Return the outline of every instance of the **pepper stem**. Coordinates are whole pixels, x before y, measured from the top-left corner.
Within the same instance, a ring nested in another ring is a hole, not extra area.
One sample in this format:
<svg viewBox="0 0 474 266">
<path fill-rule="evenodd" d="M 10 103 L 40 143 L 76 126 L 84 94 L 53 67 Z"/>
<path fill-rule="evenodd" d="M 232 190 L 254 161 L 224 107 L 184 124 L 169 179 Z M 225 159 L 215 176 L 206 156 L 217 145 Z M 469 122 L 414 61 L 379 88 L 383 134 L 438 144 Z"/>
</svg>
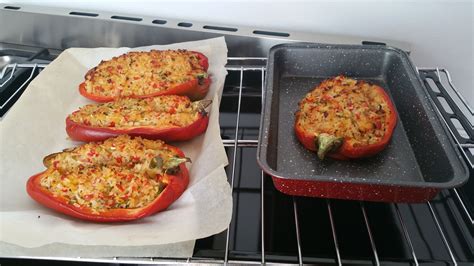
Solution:
<svg viewBox="0 0 474 266">
<path fill-rule="evenodd" d="M 165 161 L 159 156 L 155 156 L 150 162 L 149 167 L 151 169 L 155 168 L 158 169 L 164 169 L 165 171 L 169 169 L 174 168 L 180 165 L 181 163 L 186 162 L 191 162 L 190 158 L 184 157 L 174 157 L 170 158 Z"/>
<path fill-rule="evenodd" d="M 315 138 L 315 142 L 317 149 L 317 156 L 322 160 L 324 159 L 325 155 L 331 152 L 333 152 L 340 148 L 340 147 L 343 143 L 343 138 L 341 137 L 336 137 L 336 136 L 325 133 L 321 133 L 318 137 Z"/>
<path fill-rule="evenodd" d="M 208 74 L 206 73 L 201 73 L 196 76 L 198 80 L 198 84 L 201 85 L 205 84 L 204 83 L 204 79 L 208 77 Z"/>
<path fill-rule="evenodd" d="M 182 163 L 187 162 L 191 162 L 191 159 L 186 157 L 174 157 L 170 158 L 165 161 L 159 156 L 156 156 L 150 161 L 148 170 L 147 170 L 151 176 L 155 175 L 157 173 L 162 171 L 162 173 L 172 174 L 176 173 L 179 169 L 179 165 Z"/>
<path fill-rule="evenodd" d="M 179 170 L 179 166 L 181 163 L 190 162 L 191 162 L 191 159 L 186 157 L 174 157 L 167 160 L 163 168 L 165 169 L 165 173 L 170 174 L 174 174 L 178 172 Z"/>
<path fill-rule="evenodd" d="M 213 100 L 209 100 L 206 99 L 198 101 L 192 103 L 193 105 L 193 109 L 196 110 L 201 113 L 206 113 L 205 109 L 209 106 L 211 105 L 212 101 Z"/>
<path fill-rule="evenodd" d="M 163 166 L 164 169 L 168 169 L 177 167 L 182 163 L 187 162 L 191 162 L 191 159 L 186 157 L 173 157 L 169 159 L 168 159 Z"/>
</svg>

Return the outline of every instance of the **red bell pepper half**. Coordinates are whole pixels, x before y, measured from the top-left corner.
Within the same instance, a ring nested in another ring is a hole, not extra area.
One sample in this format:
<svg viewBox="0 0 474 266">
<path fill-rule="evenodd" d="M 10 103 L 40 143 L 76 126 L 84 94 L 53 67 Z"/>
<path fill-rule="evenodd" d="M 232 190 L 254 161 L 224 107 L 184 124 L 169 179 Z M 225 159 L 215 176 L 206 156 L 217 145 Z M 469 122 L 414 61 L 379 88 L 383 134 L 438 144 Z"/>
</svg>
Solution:
<svg viewBox="0 0 474 266">
<path fill-rule="evenodd" d="M 166 89 L 167 90 L 158 90 L 154 92 L 143 94 L 138 94 L 134 93 L 130 95 L 125 95 L 125 97 L 138 98 L 146 98 L 164 95 L 183 95 L 187 96 L 192 100 L 199 100 L 205 97 L 209 89 L 211 82 L 210 77 L 205 73 L 199 74 L 193 79 Z M 102 95 L 88 92 L 86 88 L 86 82 L 84 81 L 79 86 L 79 91 L 81 95 L 91 100 L 98 102 L 109 102 L 123 96 L 119 94 L 115 95 Z M 207 71 L 209 65 L 207 57 L 201 53 L 193 51 L 193 53 L 198 57 L 199 63 L 203 70 L 203 71 Z M 91 75 L 92 75 L 96 68 L 95 68 L 86 73 L 86 78 Z M 161 85 L 152 84 L 147 85 L 151 87 L 157 86 L 158 87 Z M 106 82 L 114 82 L 111 79 L 105 78 Z M 141 77 L 128 77 L 126 78 L 141 79 Z"/>
<path fill-rule="evenodd" d="M 184 163 L 190 159 L 185 158 L 183 152 L 177 148 L 169 145 L 163 144 L 163 148 L 174 154 L 166 163 L 160 157 L 156 157 L 160 161 L 153 160 L 154 164 L 150 163 L 149 167 L 162 168 L 167 167 L 167 169 L 163 169 L 162 173 L 149 178 L 158 179 L 163 183 L 164 187 L 158 195 L 154 199 L 144 206 L 133 208 L 108 208 L 95 210 L 86 204 L 71 203 L 72 199 L 54 193 L 52 189 L 43 184 L 45 178 L 58 170 L 58 164 L 64 163 L 57 157 L 67 153 L 71 153 L 77 155 L 78 148 L 67 150 L 64 152 L 50 155 L 46 157 L 44 161 L 48 168 L 47 170 L 38 174 L 31 176 L 27 182 L 27 191 L 31 198 L 43 205 L 54 210 L 64 214 L 84 220 L 96 222 L 121 222 L 134 220 L 142 218 L 164 210 L 180 197 L 187 187 L 189 182 L 189 173 Z M 100 144 L 84 144 L 92 147 L 79 152 L 89 154 L 101 145 Z M 68 170 L 60 171 L 61 179 L 74 179 Z M 104 165 L 97 165 L 89 171 L 99 174 Z M 92 167 L 86 163 L 78 163 L 78 168 Z M 134 159 L 132 155 L 132 162 L 120 162 L 124 168 L 127 163 L 130 168 Z M 80 195 L 81 199 L 86 201 L 89 200 L 88 195 Z M 126 141 L 130 141 L 130 137 L 120 136 Z M 92 155 L 93 158 L 97 158 L 103 155 L 96 156 Z M 71 188 L 63 188 L 64 192 Z M 124 189 L 119 183 L 118 186 L 122 189 Z M 114 147 L 119 147 L 120 143 Z M 135 161 L 137 164 L 142 162 Z M 128 181 L 134 181 L 132 178 Z M 102 195 L 101 191 L 98 195 Z"/>
<path fill-rule="evenodd" d="M 328 134 L 324 132 L 313 132 L 306 129 L 303 124 L 298 122 L 303 114 L 302 114 L 301 110 L 296 113 L 296 119 L 294 127 L 295 133 L 297 138 L 305 148 L 317 152 L 320 159 L 322 159 L 326 156 L 336 159 L 343 160 L 361 158 L 373 156 L 383 150 L 389 143 L 397 122 L 397 115 L 393 104 L 386 92 L 381 87 L 373 85 L 374 93 L 380 96 L 386 104 L 388 111 L 390 114 L 385 121 L 385 133 L 377 142 L 370 144 L 362 144 L 354 145 L 350 144 L 347 137 L 337 137 L 332 134 Z M 339 76 L 323 82 L 314 90 L 323 89 L 328 90 L 328 82 L 336 82 L 336 85 L 349 79 L 343 76 Z M 361 80 L 358 84 L 368 84 L 362 81 Z M 337 112 L 342 110 L 334 110 Z M 380 127 L 380 125 L 376 125 L 376 127 Z"/>
<path fill-rule="evenodd" d="M 86 142 L 93 141 L 101 141 L 114 136 L 125 134 L 132 136 L 138 136 L 149 139 L 159 139 L 165 141 L 182 141 L 189 140 L 205 132 L 208 125 L 209 118 L 205 109 L 211 102 L 210 100 L 203 100 L 196 102 L 190 102 L 186 96 L 171 96 L 171 95 L 145 99 L 120 99 L 115 102 L 94 104 L 86 106 L 74 112 L 66 118 L 66 132 L 72 139 Z M 180 115 L 188 117 L 183 119 L 188 123 L 179 122 Z M 120 121 L 127 121 L 133 125 L 120 125 Z M 148 114 L 137 118 L 138 115 L 144 112 Z M 141 123 L 147 120 L 147 124 L 135 125 Z M 167 117 L 165 122 L 159 121 Z M 189 123 L 189 116 L 193 117 Z M 94 119 L 95 115 L 98 117 L 94 122 Z M 155 107 L 158 103 L 160 107 Z M 157 108 L 162 110 L 153 110 Z"/>
</svg>

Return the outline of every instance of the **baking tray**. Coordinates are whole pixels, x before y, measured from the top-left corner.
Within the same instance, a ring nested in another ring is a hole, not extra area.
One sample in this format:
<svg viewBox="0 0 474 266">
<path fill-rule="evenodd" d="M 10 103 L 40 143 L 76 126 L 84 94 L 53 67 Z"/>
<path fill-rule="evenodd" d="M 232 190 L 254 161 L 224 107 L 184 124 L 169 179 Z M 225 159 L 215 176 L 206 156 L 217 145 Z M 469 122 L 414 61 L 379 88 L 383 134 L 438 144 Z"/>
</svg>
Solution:
<svg viewBox="0 0 474 266">
<path fill-rule="evenodd" d="M 275 187 L 281 192 L 292 195 L 359 200 L 394 202 L 423 202 L 432 199 L 442 189 L 451 188 L 462 185 L 468 179 L 469 171 L 449 134 L 448 130 L 436 114 L 430 99 L 414 67 L 406 53 L 398 49 L 381 45 L 337 45 L 295 43 L 278 45 L 271 48 L 267 65 L 266 88 L 264 93 L 257 159 L 258 163 L 265 172 L 272 176 Z M 341 74 L 357 79 L 362 79 L 383 87 L 392 99 L 398 114 L 398 121 L 390 143 L 382 152 L 370 158 L 346 161 L 340 161 L 331 159 L 319 160 L 315 153 L 304 148 L 295 137 L 293 126 L 298 103 L 305 95 L 323 80 Z"/>
</svg>

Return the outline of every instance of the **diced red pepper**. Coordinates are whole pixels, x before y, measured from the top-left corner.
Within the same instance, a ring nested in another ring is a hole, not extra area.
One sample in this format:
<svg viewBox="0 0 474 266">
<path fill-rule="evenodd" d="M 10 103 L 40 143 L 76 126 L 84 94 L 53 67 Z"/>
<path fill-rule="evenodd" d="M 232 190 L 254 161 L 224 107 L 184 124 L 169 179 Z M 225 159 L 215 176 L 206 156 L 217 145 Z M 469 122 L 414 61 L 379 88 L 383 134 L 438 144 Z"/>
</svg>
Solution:
<svg viewBox="0 0 474 266">
<path fill-rule="evenodd" d="M 93 194 L 89 194 L 84 196 L 84 200 L 91 200 L 93 198 Z"/>
<path fill-rule="evenodd" d="M 92 149 L 89 153 L 86 154 L 90 157 L 92 157 L 96 154 L 95 150 Z"/>
<path fill-rule="evenodd" d="M 377 129 L 382 129 L 382 124 L 380 120 L 379 120 L 375 121 L 376 130 Z"/>
</svg>

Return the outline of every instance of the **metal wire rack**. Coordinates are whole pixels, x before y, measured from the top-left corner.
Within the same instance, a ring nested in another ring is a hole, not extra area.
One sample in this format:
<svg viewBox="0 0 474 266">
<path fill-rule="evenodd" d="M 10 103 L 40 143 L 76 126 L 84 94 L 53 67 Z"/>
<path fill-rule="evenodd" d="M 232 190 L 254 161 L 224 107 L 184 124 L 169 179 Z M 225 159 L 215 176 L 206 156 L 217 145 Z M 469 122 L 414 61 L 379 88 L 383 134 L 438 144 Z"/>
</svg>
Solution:
<svg viewBox="0 0 474 266">
<path fill-rule="evenodd" d="M 450 75 L 447 69 L 439 68 L 417 68 L 418 71 L 429 93 L 439 115 L 447 126 L 456 144 L 468 163 L 472 170 L 474 167 L 474 115 L 474 110 L 467 102 L 453 83 Z M 469 223 L 474 226 L 474 219 L 467 209 L 465 204 L 457 188 L 453 188 L 453 192 L 462 209 L 465 216 Z M 452 95 L 443 83 L 447 83 L 452 93 Z M 459 100 L 456 102 L 455 97 Z"/>
<path fill-rule="evenodd" d="M 46 64 L 18 64 L 9 64 L 5 66 L 0 74 L 0 89 L 6 86 L 9 82 L 13 80 L 14 76 L 21 70 L 30 71 L 29 75 L 23 83 L 4 101 L 0 105 L 0 111 L 4 108 L 9 104 L 12 99 L 16 97 L 18 93 L 22 91 L 30 82 L 38 71 L 40 71 L 48 65 Z"/>
<path fill-rule="evenodd" d="M 267 259 L 266 248 L 265 208 L 267 204 L 265 200 L 265 180 L 270 177 L 260 171 L 260 249 L 259 260 L 244 260 L 234 259 L 230 256 L 231 248 L 229 227 L 226 233 L 224 256 L 219 258 L 196 256 L 184 259 L 176 258 L 132 258 L 124 257 L 102 258 L 35 258 L 40 259 L 79 261 L 117 263 L 147 264 L 151 263 L 160 264 L 180 264 L 185 263 L 200 264 L 278 264 L 282 261 Z M 258 142 L 254 139 L 241 139 L 239 132 L 240 128 L 241 108 L 245 104 L 241 96 L 247 93 L 243 84 L 248 74 L 252 73 L 260 76 L 261 88 L 263 93 L 264 87 L 266 58 L 250 58 L 241 57 L 237 58 L 229 58 L 228 71 L 239 74 L 239 83 L 237 95 L 237 111 L 234 129 L 235 133 L 233 139 L 224 139 L 224 146 L 233 149 L 230 159 L 232 163 L 229 178 L 233 190 L 236 176 L 236 162 L 239 149 L 257 147 Z M 327 208 L 332 239 L 329 245 L 333 247 L 333 258 L 322 260 L 325 264 L 335 264 L 340 265 L 348 263 L 354 263 L 354 260 L 345 258 L 345 254 L 341 251 L 338 230 L 334 213 L 334 200 L 323 200 Z M 473 115 L 473 110 L 457 91 L 451 81 L 448 70 L 442 69 L 431 69 L 418 69 L 422 79 L 428 87 L 427 78 L 435 79 L 440 92 L 435 92 L 434 97 L 451 97 L 441 83 L 441 73 L 445 74 L 449 82 L 448 83 L 468 111 Z M 409 250 L 410 258 L 403 258 L 403 262 L 410 265 L 420 265 L 420 261 L 412 238 L 412 234 L 400 210 L 404 204 L 390 204 L 395 213 L 402 230 L 401 238 Z M 368 261 L 374 265 L 382 265 L 385 259 L 379 255 L 378 248 L 370 220 L 371 215 L 364 202 L 359 202 L 359 208 L 362 215 L 366 233 L 369 240 L 372 257 Z M 301 230 L 298 198 L 293 196 L 292 201 L 294 221 L 294 227 L 287 230 L 294 230 L 296 236 L 297 264 L 302 265 L 308 262 L 308 258 L 303 252 L 301 236 L 306 233 Z M 458 265 L 458 260 L 453 252 L 452 245 L 446 236 L 446 232 L 440 223 L 436 209 L 431 201 L 424 204 L 428 210 L 439 235 L 449 256 L 448 264 Z M 472 168 L 474 167 L 472 159 L 473 137 L 460 139 L 460 133 L 452 130 L 452 126 L 445 117 L 442 105 L 438 105 L 435 98 L 435 104 L 451 132 L 459 148 Z M 9 78 L 1 83 L 0 88 L 7 83 L 13 76 L 15 71 L 19 69 L 29 69 L 31 73 L 28 79 L 16 90 L 15 94 L 23 88 L 32 79 L 36 70 L 44 68 L 47 64 L 12 64 L 4 68 L 0 76 L 0 82 L 9 71 Z M 457 189 L 452 189 L 453 194 L 462 208 L 464 217 L 473 226 L 474 221 Z M 462 122 L 464 127 L 468 120 L 461 118 L 459 111 L 447 117 L 450 119 L 454 117 Z M 464 129 L 469 132 L 469 127 Z M 234 216 L 231 223 L 235 222 Z M 368 262 L 364 260 L 360 263 Z"/>
<path fill-rule="evenodd" d="M 227 71 L 236 71 L 240 72 L 240 82 L 238 102 L 237 117 L 235 124 L 236 131 L 234 140 L 225 140 L 225 146 L 229 146 L 233 145 L 234 149 L 233 158 L 233 168 L 231 173 L 232 187 L 235 179 L 235 165 L 237 148 L 247 147 L 251 146 L 256 147 L 258 141 L 252 140 L 244 140 L 238 139 L 239 124 L 242 90 L 242 82 L 245 78 L 245 74 L 250 71 L 256 71 L 261 73 L 262 81 L 262 92 L 264 88 L 265 67 L 244 66 L 238 67 L 228 67 Z M 458 263 L 454 255 L 449 242 L 446 237 L 435 210 L 429 201 L 426 204 L 442 240 L 453 264 L 457 265 Z M 403 230 L 403 237 L 407 245 L 410 249 L 412 263 L 419 266 L 419 262 L 409 232 L 400 212 L 399 204 L 392 204 L 396 211 L 399 222 Z M 331 200 L 326 200 L 327 207 L 331 228 L 335 253 L 335 257 L 334 262 L 340 266 L 343 262 L 343 255 L 340 251 L 337 238 L 337 233 L 332 211 Z M 373 265 L 380 265 L 380 261 L 370 223 L 368 217 L 369 215 L 363 202 L 360 202 L 360 208 L 363 215 L 368 237 L 371 245 L 373 256 Z M 261 263 L 268 263 L 265 257 L 265 244 L 264 212 L 265 204 L 263 195 L 265 174 L 261 172 L 261 203 L 261 241 L 262 245 L 261 250 Z M 299 226 L 298 216 L 298 206 L 296 198 L 293 196 L 293 205 L 295 224 L 296 239 L 298 258 L 298 262 L 301 266 L 304 262 L 304 254 L 302 254 L 301 241 L 300 237 L 301 233 Z M 419 69 L 421 77 L 426 79 L 420 72 L 435 73 L 440 81 L 440 73 L 446 73 L 450 86 L 468 110 L 473 114 L 472 109 L 454 86 L 447 70 L 435 68 L 436 69 Z M 462 143 L 458 140 L 458 136 L 451 131 L 456 142 L 469 164 L 474 167 L 471 159 L 472 155 L 468 156 L 469 150 L 473 145 L 469 143 Z M 227 232 L 225 256 L 223 261 L 216 261 L 225 263 L 252 264 L 255 262 L 241 261 L 230 261 L 228 256 L 229 252 L 229 229 Z M 461 204 L 466 215 L 472 224 L 473 220 L 466 208 L 456 188 L 454 193 Z M 230 58 L 234 61 L 255 60 L 255 58 Z M 438 86 L 442 87 L 443 92 L 447 90 L 438 82 Z M 444 120 L 450 130 L 452 126 Z M 461 119 L 458 111 L 456 118 Z M 450 97 L 447 93 L 444 97 Z"/>
<path fill-rule="evenodd" d="M 228 71 L 234 71 L 239 72 L 240 76 L 239 96 L 238 99 L 237 118 L 235 124 L 235 136 L 234 140 L 224 140 L 224 146 L 234 146 L 232 161 L 233 161 L 231 174 L 232 186 L 234 188 L 236 152 L 238 148 L 249 147 L 257 147 L 257 140 L 238 139 L 240 113 L 240 109 L 242 104 L 242 93 L 246 93 L 242 89 L 242 82 L 245 78 L 246 73 L 253 71 L 261 73 L 262 81 L 262 91 L 264 87 L 265 67 L 247 66 L 243 65 L 239 67 L 232 66 L 227 68 Z M 392 204 L 397 214 L 397 216 L 403 230 L 403 237 L 410 250 L 411 258 L 411 262 L 415 265 L 420 265 L 417 255 L 411 239 L 409 231 L 400 212 L 399 204 Z M 373 234 L 369 220 L 369 215 L 363 202 L 360 202 L 359 206 L 364 218 L 364 220 L 373 255 L 373 264 L 377 266 L 381 264 Z M 454 255 L 450 244 L 436 214 L 431 202 L 426 203 L 439 234 L 442 239 L 453 265 L 457 265 L 458 263 Z M 268 178 L 262 171 L 261 176 L 261 197 L 260 201 L 261 215 L 261 264 L 270 262 L 266 260 L 265 251 L 265 229 L 264 225 L 265 218 L 264 214 L 265 204 L 263 193 L 264 193 L 264 178 Z M 332 211 L 331 200 L 326 200 L 327 207 L 331 228 L 335 253 L 334 264 L 342 265 L 344 261 L 338 244 L 337 233 Z M 294 214 L 298 262 L 301 266 L 305 262 L 302 251 L 299 222 L 298 206 L 296 197 L 293 197 L 293 208 Z M 254 264 L 256 261 L 229 260 L 229 229 L 227 232 L 225 255 L 223 260 L 214 260 L 213 262 L 219 263 Z M 459 147 L 472 167 L 472 162 L 467 155 L 472 146 L 466 143 L 462 144 L 456 139 L 456 134 L 453 135 Z M 431 73 L 436 72 L 438 76 L 440 72 L 446 73 L 452 88 L 456 91 L 456 95 L 461 96 L 455 88 L 451 81 L 448 70 L 430 69 L 419 70 Z M 472 218 L 464 205 L 463 201 L 456 189 L 453 189 L 454 193 L 457 197 L 458 201 L 464 206 L 465 215 L 469 218 L 472 224 Z M 255 60 L 255 58 L 230 58 L 231 61 L 236 61 Z M 472 110 L 464 99 L 460 97 L 462 101 L 472 113 Z M 197 262 L 202 261 L 191 258 L 186 261 Z M 265 61 L 262 57 L 260 60 Z"/>
</svg>

